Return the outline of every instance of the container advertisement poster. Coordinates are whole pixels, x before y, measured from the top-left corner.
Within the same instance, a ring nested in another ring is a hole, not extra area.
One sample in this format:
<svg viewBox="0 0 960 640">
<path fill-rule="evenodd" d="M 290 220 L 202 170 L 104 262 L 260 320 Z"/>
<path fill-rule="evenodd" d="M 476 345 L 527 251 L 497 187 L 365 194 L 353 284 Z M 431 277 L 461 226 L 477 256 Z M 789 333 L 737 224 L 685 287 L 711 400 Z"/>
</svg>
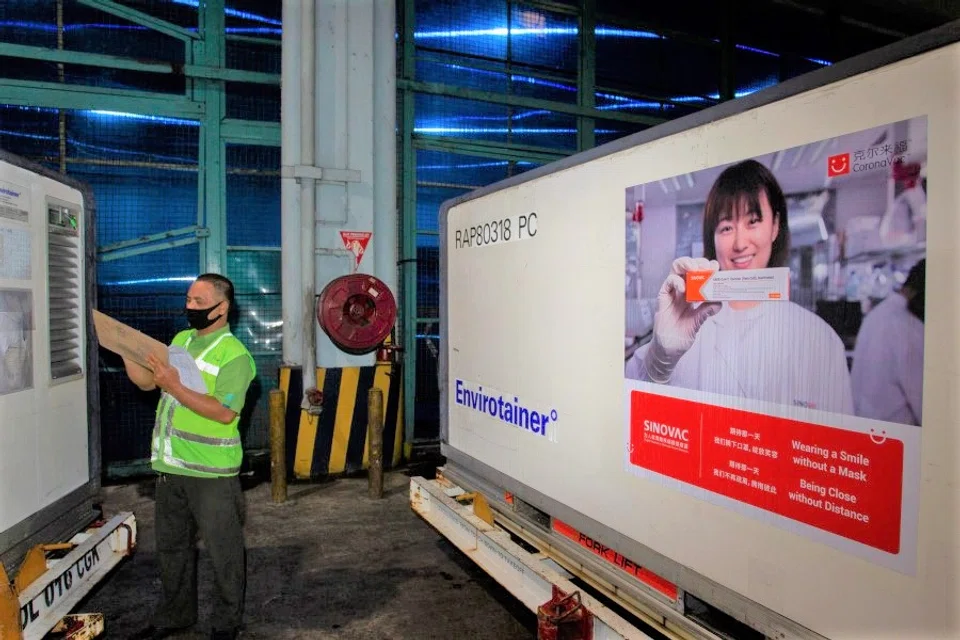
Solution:
<svg viewBox="0 0 960 640">
<path fill-rule="evenodd" d="M 915 574 L 923 391 L 927 120 L 922 116 L 627 188 L 625 196 L 626 244 L 626 328 L 624 357 L 627 469 L 635 474 L 905 574 Z"/>
</svg>

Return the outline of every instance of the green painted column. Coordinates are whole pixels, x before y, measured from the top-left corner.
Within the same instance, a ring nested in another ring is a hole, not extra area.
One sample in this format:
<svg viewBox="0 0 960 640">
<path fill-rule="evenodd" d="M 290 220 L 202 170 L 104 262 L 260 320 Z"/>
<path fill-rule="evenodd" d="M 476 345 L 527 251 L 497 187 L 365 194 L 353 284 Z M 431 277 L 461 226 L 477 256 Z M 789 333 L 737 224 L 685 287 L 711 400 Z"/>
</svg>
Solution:
<svg viewBox="0 0 960 640">
<path fill-rule="evenodd" d="M 581 0 L 581 5 L 579 49 L 578 86 L 578 103 L 581 107 L 593 109 L 595 105 L 596 83 L 596 0 Z M 589 149 L 596 145 L 595 136 L 595 119 L 587 117 L 578 117 L 577 139 L 578 151 Z"/>
<path fill-rule="evenodd" d="M 402 303 L 402 341 L 404 352 L 403 382 L 404 414 L 404 442 L 408 449 L 414 439 L 417 346 L 416 342 L 417 324 L 417 281 L 416 156 L 413 143 L 415 94 L 411 88 L 403 88 L 401 123 L 402 218 L 401 261 Z M 415 55 L 414 30 L 415 0 L 403 0 L 402 23 L 402 48 L 401 71 L 403 79 L 413 81 L 415 74 Z"/>
<path fill-rule="evenodd" d="M 193 80 L 194 98 L 206 105 L 201 123 L 199 147 L 198 224 L 203 230 L 200 240 L 200 270 L 225 274 L 227 268 L 227 246 L 225 202 L 226 198 L 226 168 L 225 147 L 221 129 L 226 113 L 226 93 L 224 81 L 211 78 L 198 78 Z M 225 68 L 225 0 L 202 0 L 198 11 L 200 40 L 193 46 L 193 62 L 208 68 L 221 69 Z"/>
</svg>

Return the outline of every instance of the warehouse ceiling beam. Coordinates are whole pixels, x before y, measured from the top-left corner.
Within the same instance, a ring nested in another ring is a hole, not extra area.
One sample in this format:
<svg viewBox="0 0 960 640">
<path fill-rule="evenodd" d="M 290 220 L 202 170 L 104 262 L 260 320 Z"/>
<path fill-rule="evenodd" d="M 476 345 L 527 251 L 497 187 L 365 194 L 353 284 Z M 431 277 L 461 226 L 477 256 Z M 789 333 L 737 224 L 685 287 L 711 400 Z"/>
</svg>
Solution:
<svg viewBox="0 0 960 640">
<path fill-rule="evenodd" d="M 225 36 L 227 41 L 231 41 L 272 46 L 281 47 L 281 41 L 276 39 L 232 34 L 228 34 Z"/>
<path fill-rule="evenodd" d="M 204 113 L 204 105 L 180 95 L 155 93 L 139 91 L 64 84 L 49 82 L 3 79 L 0 83 L 0 104 L 62 109 L 112 111 L 198 120 Z"/>
<path fill-rule="evenodd" d="M 432 82 L 426 82 L 407 79 L 398 79 L 398 88 L 402 90 L 411 90 L 416 92 L 519 107 L 548 110 L 558 113 L 591 118 L 598 118 L 615 121 L 654 125 L 666 122 L 665 118 L 637 114 L 610 112 L 575 104 L 565 103 L 503 93 L 497 93 Z"/>
<path fill-rule="evenodd" d="M 229 118 L 223 120 L 221 124 L 221 135 L 225 143 L 230 144 L 272 146 L 279 147 L 281 143 L 281 127 L 279 123 L 273 122 L 238 120 Z"/>
<path fill-rule="evenodd" d="M 180 26 L 110 0 L 78 0 L 79 4 L 105 12 L 128 21 L 178 39 L 186 43 L 200 39 L 198 34 Z"/>
<path fill-rule="evenodd" d="M 883 35 L 896 38 L 906 38 L 909 34 L 899 29 L 895 29 L 870 22 L 856 19 L 844 14 L 839 14 L 838 18 L 840 22 Z M 826 18 L 828 14 L 827 10 L 818 6 L 813 6 L 805 2 L 799 2 L 795 0 L 771 0 L 772 3 L 784 6 L 822 18 Z"/>
<path fill-rule="evenodd" d="M 280 74 L 274 74 L 236 69 L 220 68 L 201 65 L 184 65 L 184 74 L 189 77 L 223 81 L 272 85 L 279 86 L 281 78 Z"/>
<path fill-rule="evenodd" d="M 0 42 L 0 56 L 62 63 L 87 65 L 97 67 L 168 74 L 173 72 L 174 66 L 171 62 L 155 61 L 147 61 L 105 54 L 101 54 L 16 44 L 7 42 Z"/>
<path fill-rule="evenodd" d="M 171 240 L 181 236 L 187 235 L 191 236 L 195 239 L 206 235 L 206 231 L 195 225 L 189 226 L 162 232 L 142 236 L 132 239 L 101 245 L 97 247 L 98 254 L 102 256 L 133 247 L 139 247 L 159 242 L 163 242 Z"/>
<path fill-rule="evenodd" d="M 103 263 L 155 252 L 170 249 L 191 245 L 200 241 L 198 237 L 187 237 L 175 240 L 170 240 L 150 245 L 144 245 L 102 254 L 98 254 L 98 261 Z"/>
<path fill-rule="evenodd" d="M 164 74 L 182 74 L 189 77 L 248 83 L 276 85 L 280 85 L 280 75 L 235 69 L 226 69 L 201 65 L 185 65 L 162 61 L 151 61 L 104 54 L 56 49 L 0 42 L 0 56 L 70 64 L 78 64 L 96 67 Z"/>
<path fill-rule="evenodd" d="M 97 247 L 98 261 L 107 262 L 168 249 L 189 245 L 197 242 L 209 235 L 209 230 L 193 225 L 173 230 L 148 235 L 133 239 L 108 244 Z"/>
</svg>

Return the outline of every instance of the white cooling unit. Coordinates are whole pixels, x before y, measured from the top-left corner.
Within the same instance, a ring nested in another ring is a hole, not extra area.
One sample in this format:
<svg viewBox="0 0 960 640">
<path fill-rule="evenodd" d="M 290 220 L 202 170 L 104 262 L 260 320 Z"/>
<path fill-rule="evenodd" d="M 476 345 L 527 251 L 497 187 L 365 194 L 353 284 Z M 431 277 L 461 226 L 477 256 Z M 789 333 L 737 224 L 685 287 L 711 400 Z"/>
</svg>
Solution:
<svg viewBox="0 0 960 640">
<path fill-rule="evenodd" d="M 94 519 L 94 498 L 100 486 L 99 426 L 96 348 L 89 331 L 94 296 L 93 203 L 85 186 L 0 150 L 0 559 L 9 571 L 33 543 L 61 539 Z"/>
</svg>

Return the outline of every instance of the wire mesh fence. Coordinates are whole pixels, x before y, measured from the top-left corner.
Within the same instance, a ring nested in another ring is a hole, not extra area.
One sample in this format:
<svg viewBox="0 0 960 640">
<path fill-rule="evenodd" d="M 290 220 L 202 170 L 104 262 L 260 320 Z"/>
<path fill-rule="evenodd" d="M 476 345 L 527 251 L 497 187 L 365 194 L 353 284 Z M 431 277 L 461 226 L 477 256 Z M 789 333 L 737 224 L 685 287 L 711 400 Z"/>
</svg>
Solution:
<svg viewBox="0 0 960 640">
<path fill-rule="evenodd" d="M 0 144 L 5 149 L 66 172 L 90 185 L 98 204 L 98 306 L 102 311 L 165 343 L 186 326 L 183 312 L 185 291 L 199 272 L 199 124 L 192 121 L 111 112 L 64 111 L 26 107 L 0 106 Z M 231 328 L 253 353 L 258 370 L 241 417 L 242 434 L 246 450 L 268 448 L 268 390 L 278 385 L 281 339 L 279 148 L 256 146 L 228 146 L 226 155 L 227 273 L 235 282 L 239 312 Z M 149 444 L 158 392 L 142 392 L 128 380 L 119 356 L 100 349 L 100 377 L 103 460 L 108 469 L 116 470 L 149 456 Z"/>
<path fill-rule="evenodd" d="M 256 362 L 257 375 L 251 387 L 243 414 L 244 444 L 247 449 L 265 449 L 269 447 L 269 390 L 279 386 L 279 368 L 282 357 L 282 324 L 280 226 L 280 148 L 264 146 L 227 145 L 226 208 L 228 251 L 227 275 L 234 283 L 237 301 L 237 319 L 231 330 L 251 352 Z"/>
<path fill-rule="evenodd" d="M 183 234 L 176 240 L 162 240 L 149 244 L 136 240 L 198 225 L 198 126 L 194 122 L 87 112 L 70 112 L 67 118 L 66 173 L 89 184 L 98 203 L 98 245 L 101 254 L 98 269 L 98 305 L 101 311 L 165 343 L 187 326 L 183 312 L 185 292 L 198 273 L 200 255 L 196 232 Z M 128 380 L 119 357 L 101 348 L 100 353 L 100 377 L 103 460 L 109 471 L 149 457 L 149 444 L 159 392 L 142 392 Z"/>
</svg>

